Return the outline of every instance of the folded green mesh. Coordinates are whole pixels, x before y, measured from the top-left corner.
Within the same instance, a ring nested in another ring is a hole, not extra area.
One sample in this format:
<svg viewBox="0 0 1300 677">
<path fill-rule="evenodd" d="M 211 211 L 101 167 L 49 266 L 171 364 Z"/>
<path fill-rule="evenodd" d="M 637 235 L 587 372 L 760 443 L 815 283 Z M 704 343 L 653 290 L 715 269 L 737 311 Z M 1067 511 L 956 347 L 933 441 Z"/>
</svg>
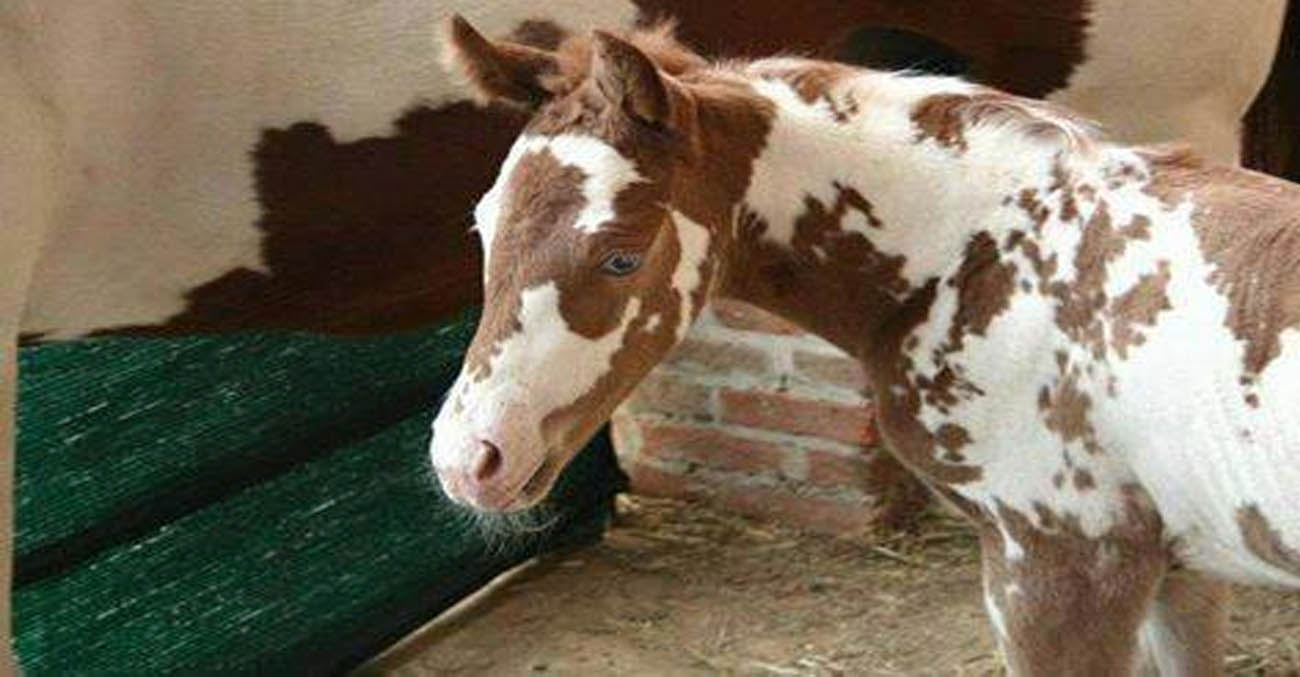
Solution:
<svg viewBox="0 0 1300 677">
<path fill-rule="evenodd" d="M 618 477 L 604 436 L 573 462 L 552 502 L 563 507 L 563 521 L 537 537 L 498 542 L 486 541 L 469 519 L 443 501 L 428 475 L 425 447 L 427 419 L 418 416 L 373 438 L 307 464 L 159 528 L 136 542 L 107 550 L 70 573 L 18 588 L 15 597 L 18 651 L 28 675 L 107 674 L 329 674 L 351 667 L 507 568 L 537 551 L 599 537 Z"/>
<path fill-rule="evenodd" d="M 187 339 L 111 339 L 42 346 L 22 350 L 19 411 L 17 573 L 20 581 L 35 579 L 88 554 L 300 462 L 370 435 L 417 412 L 430 411 L 453 376 L 473 330 L 476 314 L 469 313 L 434 330 L 379 339 L 349 340 L 282 334 Z"/>
<path fill-rule="evenodd" d="M 440 392 L 448 385 L 470 333 L 471 317 L 437 331 L 380 340 L 345 341 L 286 335 L 184 340 L 110 340 L 27 349 L 22 356 L 18 568 L 26 573 L 14 593 L 18 650 L 28 674 L 326 674 L 351 667 L 504 570 L 538 552 L 599 537 L 621 477 L 604 433 L 566 471 L 536 534 L 493 541 L 441 496 L 427 466 L 428 424 Z"/>
</svg>

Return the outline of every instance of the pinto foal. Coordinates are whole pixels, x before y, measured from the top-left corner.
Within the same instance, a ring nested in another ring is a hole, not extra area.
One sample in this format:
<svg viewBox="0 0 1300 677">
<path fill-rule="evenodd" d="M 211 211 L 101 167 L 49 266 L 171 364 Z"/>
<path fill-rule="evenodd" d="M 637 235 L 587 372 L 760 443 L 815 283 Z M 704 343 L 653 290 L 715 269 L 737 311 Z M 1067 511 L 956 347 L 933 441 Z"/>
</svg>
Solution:
<svg viewBox="0 0 1300 677">
<path fill-rule="evenodd" d="M 463 370 L 435 423 L 431 457 L 448 495 L 480 510 L 514 510 L 539 501 L 576 450 L 683 334 L 711 295 L 739 298 L 791 319 L 863 360 L 871 379 L 882 432 L 893 453 L 974 522 L 981 536 L 986 607 L 1011 670 L 1017 674 L 1124 674 L 1145 665 L 1170 674 L 1220 672 L 1228 581 L 1300 587 L 1300 429 L 1290 419 L 1300 407 L 1300 188 L 1252 172 L 1203 167 L 1185 154 L 1111 145 L 1066 111 L 952 79 L 888 74 L 795 58 L 711 64 L 676 44 L 667 29 L 570 39 L 554 53 L 485 39 L 460 19 L 450 22 L 449 56 L 487 98 L 529 107 L 535 114 L 475 214 L 486 255 L 487 306 Z"/>
</svg>

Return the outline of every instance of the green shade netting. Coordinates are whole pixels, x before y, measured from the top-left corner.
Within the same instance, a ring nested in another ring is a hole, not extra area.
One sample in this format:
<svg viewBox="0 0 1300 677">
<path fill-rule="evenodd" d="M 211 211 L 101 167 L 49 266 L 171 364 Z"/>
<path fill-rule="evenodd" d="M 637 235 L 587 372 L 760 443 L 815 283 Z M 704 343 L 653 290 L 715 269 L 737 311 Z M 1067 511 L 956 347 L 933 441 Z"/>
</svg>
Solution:
<svg viewBox="0 0 1300 677">
<path fill-rule="evenodd" d="M 18 650 L 28 675 L 96 674 L 329 673 L 354 665 L 509 567 L 541 551 L 598 538 L 622 479 L 603 433 L 571 464 L 552 498 L 549 530 L 489 543 L 474 523 L 443 498 L 427 467 L 428 424 L 440 394 L 451 383 L 475 321 L 469 314 L 435 330 L 383 339 L 344 340 L 284 334 L 176 340 L 112 339 L 23 349 L 20 386 L 16 616 Z"/>
</svg>

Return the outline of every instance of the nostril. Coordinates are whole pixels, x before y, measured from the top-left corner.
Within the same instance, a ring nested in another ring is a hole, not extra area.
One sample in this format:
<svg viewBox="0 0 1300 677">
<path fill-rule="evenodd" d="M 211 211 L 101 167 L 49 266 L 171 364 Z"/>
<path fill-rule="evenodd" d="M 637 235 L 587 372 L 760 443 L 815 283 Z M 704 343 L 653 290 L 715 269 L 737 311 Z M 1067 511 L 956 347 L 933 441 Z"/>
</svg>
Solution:
<svg viewBox="0 0 1300 677">
<path fill-rule="evenodd" d="M 499 449 L 489 441 L 481 440 L 478 453 L 473 472 L 473 477 L 480 482 L 488 480 L 500 470 L 502 463 L 502 457 Z"/>
</svg>

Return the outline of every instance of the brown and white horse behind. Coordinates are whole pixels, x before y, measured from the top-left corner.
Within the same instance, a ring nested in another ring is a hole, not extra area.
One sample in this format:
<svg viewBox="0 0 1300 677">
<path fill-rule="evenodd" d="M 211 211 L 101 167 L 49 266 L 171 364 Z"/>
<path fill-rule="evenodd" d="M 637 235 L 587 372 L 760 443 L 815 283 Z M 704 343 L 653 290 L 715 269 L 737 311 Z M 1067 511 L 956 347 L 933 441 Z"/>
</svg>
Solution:
<svg viewBox="0 0 1300 677">
<path fill-rule="evenodd" d="M 795 321 L 861 359 L 873 384 L 880 428 L 894 454 L 973 521 L 980 531 L 987 610 L 1010 667 L 1016 674 L 1126 674 L 1146 662 L 1168 674 L 1221 671 L 1226 581 L 1300 588 L 1300 238 L 1300 186 L 1242 170 L 1205 166 L 1185 153 L 1112 144 L 1067 110 L 949 78 L 896 75 L 799 58 L 709 63 L 674 42 L 665 29 L 571 39 L 552 52 L 487 41 L 462 20 L 451 22 L 452 57 L 487 96 L 529 107 L 534 115 L 474 215 L 486 253 L 484 318 L 460 377 L 435 421 L 431 459 L 449 495 L 475 508 L 508 512 L 538 502 L 566 462 L 648 370 L 671 349 L 710 296 L 739 298 Z"/>
</svg>

